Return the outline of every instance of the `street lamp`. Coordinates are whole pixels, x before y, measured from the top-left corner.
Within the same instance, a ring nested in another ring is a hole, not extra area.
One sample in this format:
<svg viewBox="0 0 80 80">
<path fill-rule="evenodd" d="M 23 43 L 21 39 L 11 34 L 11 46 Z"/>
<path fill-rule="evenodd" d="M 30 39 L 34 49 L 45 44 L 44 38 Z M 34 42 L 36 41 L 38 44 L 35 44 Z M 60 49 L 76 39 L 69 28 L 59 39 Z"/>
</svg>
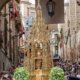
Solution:
<svg viewBox="0 0 80 80">
<path fill-rule="evenodd" d="M 52 16 L 54 15 L 55 11 L 55 2 L 53 0 L 49 0 L 46 5 L 49 16 L 53 17 Z"/>
<path fill-rule="evenodd" d="M 77 1 L 78 6 L 80 6 L 80 1 Z"/>
</svg>

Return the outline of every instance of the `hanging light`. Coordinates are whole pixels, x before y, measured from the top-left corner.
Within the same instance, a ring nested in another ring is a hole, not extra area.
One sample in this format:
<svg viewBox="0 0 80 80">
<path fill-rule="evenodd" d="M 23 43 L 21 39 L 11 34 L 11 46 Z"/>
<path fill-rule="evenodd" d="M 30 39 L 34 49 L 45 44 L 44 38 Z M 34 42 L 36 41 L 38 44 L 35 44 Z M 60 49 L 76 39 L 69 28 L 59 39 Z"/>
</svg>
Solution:
<svg viewBox="0 0 80 80">
<path fill-rule="evenodd" d="M 53 17 L 52 16 L 54 15 L 55 11 L 55 2 L 53 0 L 49 0 L 46 5 L 49 16 Z"/>
<path fill-rule="evenodd" d="M 78 6 L 80 6 L 80 1 L 78 0 L 77 3 Z"/>
</svg>

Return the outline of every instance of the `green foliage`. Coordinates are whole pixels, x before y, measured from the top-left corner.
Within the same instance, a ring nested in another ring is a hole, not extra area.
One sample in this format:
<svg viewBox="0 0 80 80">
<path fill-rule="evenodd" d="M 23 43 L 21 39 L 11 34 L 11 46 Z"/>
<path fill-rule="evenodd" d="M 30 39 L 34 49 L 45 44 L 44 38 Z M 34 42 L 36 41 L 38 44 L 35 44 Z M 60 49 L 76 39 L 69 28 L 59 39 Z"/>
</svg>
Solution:
<svg viewBox="0 0 80 80">
<path fill-rule="evenodd" d="M 57 67 L 53 67 L 50 72 L 49 79 L 50 80 L 64 80 L 64 72 L 61 68 Z"/>
<path fill-rule="evenodd" d="M 20 68 L 16 68 L 16 69 L 13 76 L 14 80 L 29 80 L 29 74 L 27 70 L 23 67 L 18 67 Z"/>
</svg>

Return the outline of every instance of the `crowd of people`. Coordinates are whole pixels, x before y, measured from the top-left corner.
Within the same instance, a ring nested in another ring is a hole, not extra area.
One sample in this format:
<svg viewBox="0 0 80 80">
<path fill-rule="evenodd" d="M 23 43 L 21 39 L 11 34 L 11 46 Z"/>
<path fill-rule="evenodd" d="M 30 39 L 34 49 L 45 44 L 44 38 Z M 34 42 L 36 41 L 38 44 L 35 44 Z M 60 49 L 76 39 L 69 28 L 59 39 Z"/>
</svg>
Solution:
<svg viewBox="0 0 80 80">
<path fill-rule="evenodd" d="M 80 62 L 76 62 L 68 61 L 69 60 L 65 61 L 59 60 L 61 61 L 58 61 L 56 66 L 57 66 L 61 67 L 64 71 L 64 73 L 65 79 L 63 80 L 80 80 Z M 11 68 L 7 71 L 9 72 L 4 72 L 0 74 L 0 80 L 12 80 L 12 75 L 15 69 L 14 67 Z M 71 77 L 77 78 L 79 79 L 68 79 Z"/>
<path fill-rule="evenodd" d="M 0 80 L 12 80 L 12 76 L 15 69 L 15 67 L 13 66 L 6 71 L 4 71 L 0 72 Z"/>
<path fill-rule="evenodd" d="M 64 70 L 65 76 L 65 80 L 69 80 L 70 77 L 79 78 L 77 79 L 70 79 L 73 80 L 79 80 L 80 78 L 80 62 L 76 62 L 66 61 L 59 61 L 58 63 L 58 67 L 59 66 Z"/>
</svg>

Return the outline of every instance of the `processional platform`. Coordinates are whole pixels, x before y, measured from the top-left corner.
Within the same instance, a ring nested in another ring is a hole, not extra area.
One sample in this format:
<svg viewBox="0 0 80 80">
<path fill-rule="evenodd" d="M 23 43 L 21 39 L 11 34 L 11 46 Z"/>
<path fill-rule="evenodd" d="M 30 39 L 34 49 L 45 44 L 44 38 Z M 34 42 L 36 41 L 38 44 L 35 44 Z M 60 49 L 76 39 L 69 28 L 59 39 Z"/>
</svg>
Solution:
<svg viewBox="0 0 80 80">
<path fill-rule="evenodd" d="M 31 72 L 30 76 L 30 80 L 49 80 L 49 70 L 45 70 L 37 69 L 38 70 L 33 70 L 35 71 Z"/>
</svg>

